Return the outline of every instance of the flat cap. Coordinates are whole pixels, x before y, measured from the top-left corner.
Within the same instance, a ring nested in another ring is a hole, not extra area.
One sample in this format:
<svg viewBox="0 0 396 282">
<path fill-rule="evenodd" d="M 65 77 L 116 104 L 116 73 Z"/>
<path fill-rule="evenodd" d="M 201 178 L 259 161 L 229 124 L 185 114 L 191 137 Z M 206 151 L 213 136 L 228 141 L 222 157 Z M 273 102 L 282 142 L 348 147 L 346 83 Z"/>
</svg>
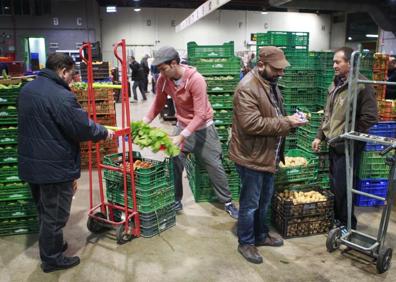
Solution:
<svg viewBox="0 0 396 282">
<path fill-rule="evenodd" d="M 260 48 L 259 52 L 259 56 L 260 60 L 264 63 L 267 63 L 273 67 L 277 69 L 284 69 L 289 66 L 290 66 L 289 62 L 287 61 L 283 52 L 280 48 L 273 46 L 265 46 Z"/>
<path fill-rule="evenodd" d="M 152 63 L 153 65 L 157 66 L 171 60 L 175 59 L 179 57 L 179 55 L 175 48 L 168 46 L 163 46 L 157 51 L 155 53 L 154 59 Z"/>
</svg>

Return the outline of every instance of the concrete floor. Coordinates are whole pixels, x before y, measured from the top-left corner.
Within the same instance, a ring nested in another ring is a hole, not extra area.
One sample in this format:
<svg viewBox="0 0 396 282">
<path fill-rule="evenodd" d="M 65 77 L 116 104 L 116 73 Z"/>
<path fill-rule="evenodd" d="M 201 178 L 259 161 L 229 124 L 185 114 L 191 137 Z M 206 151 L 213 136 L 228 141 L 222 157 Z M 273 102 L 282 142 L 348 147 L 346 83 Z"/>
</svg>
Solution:
<svg viewBox="0 0 396 282">
<path fill-rule="evenodd" d="M 234 234 L 236 222 L 225 213 L 221 208 L 209 203 L 195 203 L 186 180 L 185 182 L 184 212 L 177 216 L 176 226 L 150 239 L 138 238 L 122 246 L 117 245 L 112 234 L 93 235 L 86 229 L 88 202 L 88 173 L 84 171 L 79 181 L 79 189 L 74 199 L 70 219 L 64 231 L 65 239 L 70 243 L 66 255 L 80 255 L 81 265 L 68 270 L 46 274 L 41 271 L 38 252 L 37 235 L 25 235 L 6 237 L 0 237 L 0 281 L 160 281 L 346 281 L 396 281 L 396 264 L 385 274 L 377 275 L 374 265 L 364 256 L 351 252 L 347 253 L 339 251 L 329 254 L 325 247 L 326 236 L 322 235 L 286 240 L 284 246 L 280 248 L 261 247 L 260 252 L 264 258 L 264 263 L 260 265 L 249 264 L 237 251 L 237 239 Z M 380 209 L 358 209 L 359 228 L 374 234 L 379 221 Z M 153 95 L 149 94 L 149 101 L 131 105 L 132 119 L 141 119 L 148 108 Z M 396 217 L 393 213 L 390 222 L 387 245 L 394 248 L 396 240 Z M 170 132 L 172 127 L 169 123 L 161 123 L 157 119 L 153 125 L 165 127 Z M 152 157 L 151 152 L 145 150 L 142 155 Z"/>
</svg>

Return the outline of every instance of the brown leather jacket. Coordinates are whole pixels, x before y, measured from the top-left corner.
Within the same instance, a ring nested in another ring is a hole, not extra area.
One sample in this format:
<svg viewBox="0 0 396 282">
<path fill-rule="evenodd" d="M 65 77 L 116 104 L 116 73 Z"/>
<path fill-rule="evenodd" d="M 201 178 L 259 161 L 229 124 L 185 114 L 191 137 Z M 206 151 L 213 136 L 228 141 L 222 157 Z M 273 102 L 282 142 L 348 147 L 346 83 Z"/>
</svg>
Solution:
<svg viewBox="0 0 396 282">
<path fill-rule="evenodd" d="M 230 158 L 238 164 L 245 167 L 255 170 L 276 173 L 276 151 L 279 139 L 278 137 L 287 135 L 292 127 L 285 115 L 283 107 L 283 99 L 278 88 L 276 93 L 282 112 L 284 116 L 278 116 L 274 99 L 271 99 L 271 87 L 269 83 L 261 77 L 256 68 L 247 74 L 239 84 L 235 92 L 233 103 L 234 107 L 234 111 L 232 129 L 232 134 L 229 151 Z M 283 162 L 283 152 L 284 144 L 281 145 L 281 159 Z"/>
</svg>

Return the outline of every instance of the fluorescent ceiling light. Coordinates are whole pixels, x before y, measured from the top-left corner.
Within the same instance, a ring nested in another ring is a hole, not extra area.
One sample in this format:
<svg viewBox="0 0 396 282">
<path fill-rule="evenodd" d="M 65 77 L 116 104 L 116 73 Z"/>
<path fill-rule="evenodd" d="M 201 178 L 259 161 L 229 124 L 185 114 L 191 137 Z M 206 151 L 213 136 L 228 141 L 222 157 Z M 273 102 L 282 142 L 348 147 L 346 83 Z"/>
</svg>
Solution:
<svg viewBox="0 0 396 282">
<path fill-rule="evenodd" d="M 113 13 L 117 12 L 117 7 L 115 6 L 107 6 L 106 8 L 106 12 L 109 13 Z"/>
<path fill-rule="evenodd" d="M 352 37 L 348 37 L 348 40 L 352 40 Z"/>
<path fill-rule="evenodd" d="M 265 11 L 263 11 L 262 10 L 261 14 L 265 15 L 269 13 Z"/>
<path fill-rule="evenodd" d="M 276 6 L 277 7 L 285 4 L 292 1 L 293 0 L 269 0 L 269 4 L 272 6 Z"/>
<path fill-rule="evenodd" d="M 378 38 L 378 35 L 376 34 L 366 34 L 366 37 L 371 38 Z"/>
<path fill-rule="evenodd" d="M 137 12 L 141 11 L 141 8 L 134 8 L 134 11 Z"/>
</svg>

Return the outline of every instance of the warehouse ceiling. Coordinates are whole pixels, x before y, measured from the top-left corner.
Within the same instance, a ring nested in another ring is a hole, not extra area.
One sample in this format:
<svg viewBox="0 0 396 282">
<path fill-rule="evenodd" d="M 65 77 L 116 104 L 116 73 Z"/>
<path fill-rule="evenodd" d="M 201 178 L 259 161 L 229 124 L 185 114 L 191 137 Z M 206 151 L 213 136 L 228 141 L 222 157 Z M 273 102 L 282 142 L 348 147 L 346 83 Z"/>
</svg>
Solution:
<svg viewBox="0 0 396 282">
<path fill-rule="evenodd" d="M 262 1 L 248 0 L 240 1 L 232 0 L 221 8 L 223 9 L 259 11 L 265 10 L 270 11 L 294 11 L 305 12 L 326 13 L 326 14 L 339 12 L 354 13 L 365 13 L 369 14 L 376 24 L 384 30 L 396 33 L 396 0 L 309 0 L 262 0 Z M 167 1 L 163 0 L 97 0 L 100 6 L 115 5 L 121 7 L 147 7 L 170 8 L 183 8 L 194 9 L 200 6 L 206 0 L 171 0 Z"/>
</svg>

